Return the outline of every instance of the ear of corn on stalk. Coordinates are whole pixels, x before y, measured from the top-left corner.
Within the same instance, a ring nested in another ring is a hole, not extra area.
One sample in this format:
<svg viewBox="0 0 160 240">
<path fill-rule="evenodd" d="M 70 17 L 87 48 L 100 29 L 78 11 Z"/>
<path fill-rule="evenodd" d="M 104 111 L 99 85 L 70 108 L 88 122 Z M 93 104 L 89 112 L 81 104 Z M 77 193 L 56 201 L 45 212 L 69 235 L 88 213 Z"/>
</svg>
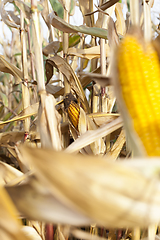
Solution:
<svg viewBox="0 0 160 240">
<path fill-rule="evenodd" d="M 77 131 L 78 129 L 78 125 L 80 112 L 80 108 L 77 103 L 77 99 L 72 95 L 72 93 L 68 94 L 67 94 L 65 99 L 64 100 L 65 110 L 67 111 L 68 115 L 68 117 L 70 121 Z"/>
<path fill-rule="evenodd" d="M 128 34 L 122 41 L 118 49 L 117 56 L 117 61 L 118 73 L 122 97 L 128 110 L 130 117 L 131 117 L 134 129 L 137 133 L 143 144 L 146 151 L 149 156 L 160 156 L 160 69 L 158 55 L 151 43 L 146 43 L 144 42 L 134 34 Z"/>
</svg>

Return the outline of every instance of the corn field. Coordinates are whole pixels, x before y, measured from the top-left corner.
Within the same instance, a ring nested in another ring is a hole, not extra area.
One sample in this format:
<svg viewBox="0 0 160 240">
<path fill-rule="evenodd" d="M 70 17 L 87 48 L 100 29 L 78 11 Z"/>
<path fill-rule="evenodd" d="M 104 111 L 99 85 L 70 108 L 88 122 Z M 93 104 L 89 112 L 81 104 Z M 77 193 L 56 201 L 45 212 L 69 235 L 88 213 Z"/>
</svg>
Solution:
<svg viewBox="0 0 160 240">
<path fill-rule="evenodd" d="M 155 0 L 126 0 L 122 1 L 114 0 L 100 1 L 86 0 L 23 0 L 0 0 L 0 14 L 1 18 L 0 57 L 0 240 L 131 240 L 147 239 L 152 240 L 160 238 L 160 96 L 160 24 L 155 24 L 151 17 Z M 83 25 L 77 25 L 71 24 L 71 20 L 81 18 Z M 8 32 L 11 36 L 11 41 L 6 40 Z"/>
</svg>

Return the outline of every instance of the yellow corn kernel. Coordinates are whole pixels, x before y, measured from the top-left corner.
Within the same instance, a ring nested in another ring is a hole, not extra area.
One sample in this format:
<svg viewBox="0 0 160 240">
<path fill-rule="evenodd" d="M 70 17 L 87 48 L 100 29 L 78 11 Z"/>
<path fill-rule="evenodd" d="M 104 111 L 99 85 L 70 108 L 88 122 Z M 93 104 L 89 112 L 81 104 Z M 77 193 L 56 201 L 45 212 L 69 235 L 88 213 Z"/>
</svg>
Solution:
<svg viewBox="0 0 160 240">
<path fill-rule="evenodd" d="M 78 130 L 78 125 L 79 119 L 80 109 L 78 105 L 73 101 L 72 100 L 68 108 L 68 116 L 70 120 L 74 127 Z"/>
<path fill-rule="evenodd" d="M 158 55 L 151 43 L 145 43 L 145 45 L 142 45 L 136 36 L 128 34 L 121 43 L 117 53 L 118 65 L 119 79 L 121 88 L 122 96 L 124 100 L 129 113 L 133 122 L 134 128 L 141 140 L 149 156 L 160 156 L 160 69 Z"/>
</svg>

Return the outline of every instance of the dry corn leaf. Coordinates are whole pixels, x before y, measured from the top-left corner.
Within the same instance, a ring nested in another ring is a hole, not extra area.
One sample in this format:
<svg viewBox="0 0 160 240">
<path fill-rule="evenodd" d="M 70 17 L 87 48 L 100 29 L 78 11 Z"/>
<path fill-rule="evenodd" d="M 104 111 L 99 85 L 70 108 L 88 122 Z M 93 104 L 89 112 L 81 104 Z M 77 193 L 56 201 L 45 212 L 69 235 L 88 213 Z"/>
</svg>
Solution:
<svg viewBox="0 0 160 240">
<path fill-rule="evenodd" d="M 81 76 L 86 76 L 89 80 L 90 78 L 90 82 L 94 81 L 102 87 L 107 87 L 105 86 L 111 85 L 111 80 L 110 78 L 106 76 L 101 74 L 91 73 L 81 73 Z"/>
<path fill-rule="evenodd" d="M 106 155 L 108 158 L 115 160 L 117 159 L 120 153 L 120 152 L 122 149 L 125 142 L 126 141 L 125 136 L 124 130 L 122 130 L 116 141 L 109 151 Z"/>
<path fill-rule="evenodd" d="M 0 161 L 0 170 L 1 178 L 0 182 L 4 184 L 8 183 L 17 178 L 23 176 L 23 173 L 18 170 L 10 165 Z"/>
<path fill-rule="evenodd" d="M 115 120 L 114 120 L 110 123 L 106 124 L 106 125 L 99 128 L 95 130 L 90 130 L 83 134 L 71 144 L 65 149 L 65 152 L 72 153 L 76 152 L 80 150 L 90 144 L 96 141 L 96 140 L 106 136 L 122 126 L 122 121 L 120 117 Z"/>
<path fill-rule="evenodd" d="M 64 88 L 59 86 L 56 86 L 51 84 L 47 84 L 46 87 L 47 94 L 48 93 L 52 94 L 55 98 L 56 98 L 60 96 L 64 95 Z"/>
<path fill-rule="evenodd" d="M 17 213 L 15 208 L 12 202 L 5 189 L 1 186 L 0 187 L 0 233 L 1 239 L 6 240 L 30 240 L 30 238 L 29 238 L 23 234 L 22 230 L 22 226 L 20 225 L 20 221 L 17 220 Z"/>
<path fill-rule="evenodd" d="M 83 87 L 83 88 L 87 86 L 92 80 L 91 77 L 89 77 L 88 75 L 84 75 L 83 77 L 83 74 L 85 74 L 85 72 L 83 73 L 84 72 L 80 73 L 80 80 Z M 99 67 L 97 68 L 91 72 L 90 73 L 90 74 L 94 73 L 95 74 L 100 74 L 101 72 L 101 67 Z M 106 67 L 107 69 L 107 66 Z M 82 76 L 81 75 L 82 73 Z"/>
<path fill-rule="evenodd" d="M 39 103 L 36 103 L 26 108 L 17 116 L 9 120 L 5 121 L 0 121 L 0 126 L 4 126 L 6 124 L 16 121 L 23 120 L 29 117 L 38 113 L 38 111 Z"/>
<path fill-rule="evenodd" d="M 95 122 L 97 126 L 101 126 L 101 125 L 110 123 L 111 122 L 120 116 L 118 115 L 120 114 L 116 114 L 112 113 L 111 114 L 107 113 L 102 113 L 103 112 L 99 113 L 93 113 L 86 115 L 89 117 Z"/>
<path fill-rule="evenodd" d="M 112 6 L 119 1 L 117 0 L 108 0 L 108 1 L 104 3 L 100 6 L 99 7 L 100 9 L 104 11 Z M 86 16 L 88 16 L 92 14 L 97 12 L 98 11 L 100 10 L 96 10 L 96 11 L 86 14 Z"/>
<path fill-rule="evenodd" d="M 107 39 L 107 31 L 108 30 L 99 28 L 93 27 L 88 27 L 83 25 L 81 26 L 74 26 L 66 22 L 62 19 L 60 17 L 56 16 L 54 12 L 52 12 L 49 16 L 50 22 L 52 26 L 60 30 L 61 31 L 68 33 L 78 33 L 78 32 L 102 38 Z"/>
<path fill-rule="evenodd" d="M 132 228 L 138 226 L 144 227 L 160 221 L 160 183 L 155 177 L 147 177 L 138 171 L 134 169 L 125 166 L 125 164 L 116 162 L 108 161 L 102 158 L 96 157 L 88 157 L 77 155 L 77 156 L 47 149 L 37 149 L 27 148 L 23 146 L 20 150 L 23 157 L 30 161 L 34 166 L 38 179 L 59 199 L 70 207 L 79 211 L 90 218 L 99 225 L 104 225 L 113 228 L 124 228 L 128 227 Z"/>
<path fill-rule="evenodd" d="M 47 56 L 50 54 L 56 54 L 58 51 L 60 46 L 60 42 L 59 41 L 55 41 L 48 44 L 48 45 L 43 48 L 43 53 L 46 57 Z"/>
<path fill-rule="evenodd" d="M 11 147 L 13 148 L 15 146 L 17 142 L 23 140 L 25 132 L 23 131 L 16 132 L 10 131 L 12 132 L 6 132 L 0 133 L 0 145 L 4 147 Z"/>
<path fill-rule="evenodd" d="M 92 11 L 91 7 L 93 7 L 92 3 L 91 5 L 89 0 L 85 1 L 81 0 L 77 0 L 79 1 L 79 7 L 81 11 L 83 16 L 84 22 L 88 27 L 90 27 L 94 25 L 94 20 L 93 16 L 89 17 L 88 17 L 84 15 Z"/>
<path fill-rule="evenodd" d="M 73 225 L 84 225 L 82 224 L 88 225 L 91 221 L 92 220 L 72 208 L 67 206 L 68 205 L 56 197 L 58 196 L 51 194 L 51 192 L 45 187 L 47 186 L 40 183 L 35 177 L 31 176 L 28 180 L 28 182 L 24 184 L 22 184 L 15 186 L 10 186 L 12 187 L 7 186 L 6 189 L 16 206 L 20 213 L 21 213 L 28 218 L 34 220 L 44 221 L 50 223 L 50 222 L 55 223 L 60 223 L 65 224 L 67 223 Z"/>
<path fill-rule="evenodd" d="M 89 60 L 97 58 L 100 58 L 100 47 L 99 45 L 97 46 L 91 47 L 86 49 L 70 48 L 68 50 L 68 54 L 71 55 L 79 57 L 88 59 Z M 106 53 L 106 57 L 108 57 L 109 53 L 109 48 L 108 44 L 105 44 Z"/>
<path fill-rule="evenodd" d="M 60 56 L 56 55 L 56 56 L 49 58 L 46 62 L 46 66 L 48 70 L 49 67 L 50 73 L 49 71 L 49 76 L 50 78 L 52 74 L 53 76 L 53 66 L 55 67 L 65 76 L 71 87 L 71 89 L 73 89 L 80 98 L 81 99 L 84 106 L 88 111 L 89 113 L 89 108 L 88 104 L 84 91 L 80 82 L 78 78 L 73 70 L 69 64 L 62 58 Z M 48 73 L 46 70 L 46 75 L 48 75 Z"/>
<path fill-rule="evenodd" d="M 20 69 L 15 66 L 14 65 L 10 63 L 6 60 L 5 59 L 3 55 L 0 55 L 0 71 L 7 73 L 8 73 L 12 74 L 15 78 L 18 84 L 19 83 L 22 81 L 23 75 Z"/>
</svg>

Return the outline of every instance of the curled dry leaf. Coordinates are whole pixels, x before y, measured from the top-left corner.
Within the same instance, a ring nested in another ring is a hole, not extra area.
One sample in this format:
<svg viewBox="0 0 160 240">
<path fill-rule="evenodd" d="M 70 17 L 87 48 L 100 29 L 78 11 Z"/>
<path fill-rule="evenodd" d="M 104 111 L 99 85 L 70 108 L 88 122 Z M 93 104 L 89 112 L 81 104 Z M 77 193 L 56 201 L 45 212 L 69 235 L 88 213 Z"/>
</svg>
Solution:
<svg viewBox="0 0 160 240">
<path fill-rule="evenodd" d="M 125 164 L 104 159 L 100 157 L 93 157 L 67 154 L 63 152 L 57 152 L 47 149 L 37 149 L 27 148 L 23 146 L 20 150 L 23 157 L 34 165 L 38 179 L 49 189 L 54 196 L 72 209 L 76 209 L 89 218 L 98 225 L 103 225 L 114 228 L 122 228 L 127 227 L 132 228 L 137 226 L 146 227 L 149 225 L 160 221 L 160 183 L 156 178 L 143 176 L 143 174 L 136 170 L 125 166 Z"/>
<path fill-rule="evenodd" d="M 96 58 L 100 58 L 100 46 L 93 46 L 95 47 L 91 47 L 86 49 L 70 48 L 68 50 L 68 54 L 71 55 L 79 57 L 88 59 L 90 60 Z M 109 48 L 108 44 L 105 44 L 106 56 L 107 58 L 109 55 Z"/>
</svg>

